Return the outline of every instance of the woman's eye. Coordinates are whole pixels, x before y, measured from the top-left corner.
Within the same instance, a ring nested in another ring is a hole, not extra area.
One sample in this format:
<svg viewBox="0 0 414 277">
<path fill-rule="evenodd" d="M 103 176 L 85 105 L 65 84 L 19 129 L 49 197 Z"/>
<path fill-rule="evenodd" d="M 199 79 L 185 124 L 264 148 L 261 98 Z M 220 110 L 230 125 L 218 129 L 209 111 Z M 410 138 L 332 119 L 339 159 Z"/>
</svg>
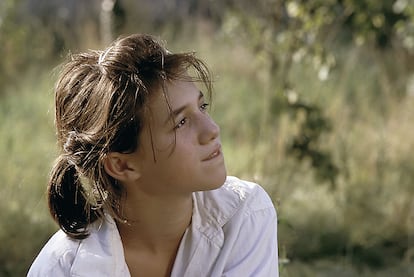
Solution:
<svg viewBox="0 0 414 277">
<path fill-rule="evenodd" d="M 175 130 L 180 128 L 185 124 L 187 123 L 188 119 L 186 116 L 185 118 L 181 119 L 175 126 L 174 128 Z M 209 105 L 208 103 L 204 103 L 202 104 L 201 104 L 199 108 L 201 109 L 199 110 L 203 112 L 207 111 Z"/>
<path fill-rule="evenodd" d="M 202 111 L 206 111 L 209 105 L 208 103 L 204 103 L 200 106 L 200 110 Z"/>
<path fill-rule="evenodd" d="M 173 128 L 176 129 L 177 129 L 181 127 L 187 122 L 187 118 L 183 118 L 183 119 L 178 122 L 178 124 Z"/>
</svg>

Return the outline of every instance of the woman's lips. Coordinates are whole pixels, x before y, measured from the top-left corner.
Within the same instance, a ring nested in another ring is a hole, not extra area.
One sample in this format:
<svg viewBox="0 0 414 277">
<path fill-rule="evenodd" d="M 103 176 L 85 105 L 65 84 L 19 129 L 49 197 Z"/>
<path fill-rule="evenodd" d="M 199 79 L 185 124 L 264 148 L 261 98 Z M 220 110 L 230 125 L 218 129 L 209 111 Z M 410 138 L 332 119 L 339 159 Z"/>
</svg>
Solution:
<svg viewBox="0 0 414 277">
<path fill-rule="evenodd" d="M 213 151 L 207 158 L 203 159 L 203 161 L 207 161 L 215 158 L 221 155 L 221 146 L 220 146 L 216 148 L 217 149 Z"/>
</svg>

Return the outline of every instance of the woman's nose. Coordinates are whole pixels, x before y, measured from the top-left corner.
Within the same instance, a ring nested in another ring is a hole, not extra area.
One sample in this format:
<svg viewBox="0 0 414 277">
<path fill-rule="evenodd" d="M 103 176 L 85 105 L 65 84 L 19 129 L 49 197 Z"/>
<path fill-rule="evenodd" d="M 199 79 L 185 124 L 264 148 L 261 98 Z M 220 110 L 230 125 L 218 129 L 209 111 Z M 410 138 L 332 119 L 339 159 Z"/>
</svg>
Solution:
<svg viewBox="0 0 414 277">
<path fill-rule="evenodd" d="M 220 132 L 220 128 L 208 114 L 204 114 L 204 116 L 200 121 L 201 125 L 202 125 L 200 129 L 199 138 L 201 144 L 206 144 L 215 139 L 219 136 Z"/>
</svg>

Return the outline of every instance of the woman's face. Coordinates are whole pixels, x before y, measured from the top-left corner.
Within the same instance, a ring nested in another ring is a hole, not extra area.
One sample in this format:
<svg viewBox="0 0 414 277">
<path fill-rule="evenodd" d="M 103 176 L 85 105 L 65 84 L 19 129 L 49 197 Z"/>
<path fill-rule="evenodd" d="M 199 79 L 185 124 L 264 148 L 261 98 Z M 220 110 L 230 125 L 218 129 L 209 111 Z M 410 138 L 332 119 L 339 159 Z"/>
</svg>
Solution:
<svg viewBox="0 0 414 277">
<path fill-rule="evenodd" d="M 146 123 L 140 137 L 140 144 L 137 151 L 133 153 L 134 159 L 139 165 L 141 175 L 139 184 L 142 191 L 153 194 L 186 194 L 196 191 L 208 190 L 218 188 L 224 183 L 226 176 L 226 170 L 219 136 L 220 132 L 219 126 L 212 120 L 207 111 L 207 104 L 202 93 L 197 88 L 193 82 L 181 81 L 167 82 L 166 89 L 166 96 L 171 109 L 169 109 L 165 96 L 160 91 L 149 103 L 149 111 Z"/>
</svg>

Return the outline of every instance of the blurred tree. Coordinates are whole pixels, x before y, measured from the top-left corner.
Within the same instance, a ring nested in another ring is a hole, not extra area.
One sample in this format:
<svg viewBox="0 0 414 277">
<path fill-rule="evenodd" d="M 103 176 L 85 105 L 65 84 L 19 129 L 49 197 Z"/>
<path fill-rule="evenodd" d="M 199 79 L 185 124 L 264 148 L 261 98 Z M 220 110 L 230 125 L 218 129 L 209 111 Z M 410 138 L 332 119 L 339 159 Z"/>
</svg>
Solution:
<svg viewBox="0 0 414 277">
<path fill-rule="evenodd" d="M 4 87 L 5 84 L 10 82 L 14 75 L 19 72 L 19 68 L 23 67 L 25 60 L 25 52 L 22 46 L 26 40 L 27 36 L 27 27 L 19 24 L 19 20 L 18 7 L 21 1 L 19 0 L 14 1 L 12 0 L 5 0 L 0 3 L 0 52 L 2 57 L 2 61 L 0 64 L 0 88 Z"/>
<path fill-rule="evenodd" d="M 101 4 L 100 15 L 100 22 L 101 40 L 104 45 L 108 45 L 114 38 L 115 34 L 121 29 L 125 22 L 125 11 L 120 1 L 116 0 L 102 0 Z"/>
<path fill-rule="evenodd" d="M 66 9 L 55 10 L 51 5 L 46 5 L 43 1 L 34 5 L 33 2 L 26 0 L 5 0 L 0 3 L 0 52 L 4 58 L 0 66 L 0 87 L 7 85 L 12 85 L 19 82 L 18 81 L 26 72 L 34 67 L 43 67 L 54 62 L 56 57 L 61 55 L 63 49 L 66 47 L 73 30 L 69 25 L 67 21 L 56 19 L 65 17 L 66 13 Z M 65 32 L 62 30 L 72 30 Z"/>
<path fill-rule="evenodd" d="M 397 39 L 405 39 L 398 36 L 398 25 L 406 25 L 412 23 L 413 2 L 409 0 L 379 1 L 359 1 L 355 0 L 349 1 L 342 0 L 335 3 L 339 8 L 340 14 L 343 19 L 344 30 L 349 32 L 353 37 L 356 43 L 361 44 L 367 42 L 371 42 L 377 47 L 382 48 L 391 47 L 394 40 Z"/>
<path fill-rule="evenodd" d="M 329 119 L 324 116 L 322 107 L 318 107 L 314 104 L 304 102 L 296 88 L 290 73 L 293 64 L 308 61 L 312 63 L 317 68 L 318 78 L 322 81 L 328 78 L 330 72 L 337 62 L 333 48 L 339 44 L 346 45 L 354 44 L 359 45 L 368 44 L 378 51 L 392 47 L 397 47 L 406 53 L 414 50 L 414 9 L 413 0 L 376 1 L 372 0 L 259 0 L 254 2 L 246 0 L 228 0 L 224 1 L 215 1 L 217 5 L 225 6 L 220 10 L 225 10 L 223 30 L 226 35 L 240 40 L 251 47 L 260 59 L 268 75 L 267 94 L 263 95 L 268 101 L 263 101 L 263 115 L 261 132 L 265 133 L 272 114 L 288 111 L 295 113 L 306 111 L 302 124 L 301 132 L 292 138 L 292 144 L 286 149 L 300 159 L 310 158 L 318 176 L 333 183 L 338 172 L 329 155 L 320 145 L 318 141 L 322 133 L 329 131 Z"/>
</svg>

